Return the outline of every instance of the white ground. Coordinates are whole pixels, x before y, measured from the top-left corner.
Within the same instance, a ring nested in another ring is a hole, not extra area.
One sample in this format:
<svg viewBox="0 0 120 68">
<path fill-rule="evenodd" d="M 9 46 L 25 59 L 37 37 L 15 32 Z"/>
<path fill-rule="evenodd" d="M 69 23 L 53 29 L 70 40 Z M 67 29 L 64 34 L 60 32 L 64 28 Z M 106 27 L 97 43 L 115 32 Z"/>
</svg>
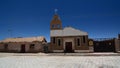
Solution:
<svg viewBox="0 0 120 68">
<path fill-rule="evenodd" d="M 0 57 L 0 68 L 120 68 L 120 56 L 36 56 L 32 55 L 34 56 L 8 56 Z"/>
</svg>

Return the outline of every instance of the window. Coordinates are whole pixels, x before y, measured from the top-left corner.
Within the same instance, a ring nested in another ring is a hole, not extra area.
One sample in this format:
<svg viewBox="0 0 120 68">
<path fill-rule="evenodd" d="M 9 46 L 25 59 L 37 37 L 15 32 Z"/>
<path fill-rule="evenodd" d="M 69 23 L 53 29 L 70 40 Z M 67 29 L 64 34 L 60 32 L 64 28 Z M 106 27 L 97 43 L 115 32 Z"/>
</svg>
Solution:
<svg viewBox="0 0 120 68">
<path fill-rule="evenodd" d="M 30 44 L 30 49 L 34 49 L 35 44 Z"/>
<path fill-rule="evenodd" d="M 85 36 L 83 36 L 83 43 L 85 43 Z"/>
<path fill-rule="evenodd" d="M 52 25 L 52 29 L 53 28 L 56 26 Z"/>
<path fill-rule="evenodd" d="M 61 44 L 61 39 L 58 39 L 58 43 L 57 41 L 59 47 Z"/>
<path fill-rule="evenodd" d="M 52 23 L 51 28 L 60 28 L 60 24 L 53 24 Z"/>
<path fill-rule="evenodd" d="M 80 46 L 80 38 L 77 38 L 77 45 Z"/>
<path fill-rule="evenodd" d="M 60 28 L 60 26 L 61 25 L 57 24 L 57 28 Z"/>
<path fill-rule="evenodd" d="M 53 37 L 53 40 L 52 40 L 55 45 L 55 37 Z"/>
</svg>

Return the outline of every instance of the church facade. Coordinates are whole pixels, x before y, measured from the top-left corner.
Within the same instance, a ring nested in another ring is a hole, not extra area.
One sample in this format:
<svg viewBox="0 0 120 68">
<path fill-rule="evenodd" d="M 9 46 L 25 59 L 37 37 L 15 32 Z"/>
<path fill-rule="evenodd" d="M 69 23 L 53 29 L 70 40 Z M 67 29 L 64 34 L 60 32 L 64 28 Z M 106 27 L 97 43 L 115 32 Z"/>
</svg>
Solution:
<svg viewBox="0 0 120 68">
<path fill-rule="evenodd" d="M 79 30 L 72 27 L 67 27 L 63 28 L 62 25 L 62 23 L 58 15 L 59 14 L 55 14 L 53 17 L 53 18 L 50 24 L 50 50 L 53 52 L 93 52 L 93 49 L 90 48 L 88 42 L 88 33 L 84 31 Z"/>
</svg>

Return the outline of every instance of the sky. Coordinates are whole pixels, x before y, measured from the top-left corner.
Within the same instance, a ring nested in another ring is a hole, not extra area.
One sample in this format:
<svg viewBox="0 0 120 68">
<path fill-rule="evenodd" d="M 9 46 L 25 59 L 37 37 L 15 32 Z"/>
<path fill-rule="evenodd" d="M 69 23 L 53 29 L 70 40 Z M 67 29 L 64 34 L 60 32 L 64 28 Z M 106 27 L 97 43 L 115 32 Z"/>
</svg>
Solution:
<svg viewBox="0 0 120 68">
<path fill-rule="evenodd" d="M 54 14 L 55 14 L 54 10 L 57 9 L 58 9 L 57 14 L 59 15 L 63 25 L 63 27 L 70 26 L 80 30 L 88 32 L 89 38 L 110 38 L 117 37 L 118 33 L 120 33 L 120 0 L 0 0 L 0 40 L 7 38 L 16 37 L 29 37 L 40 36 L 44 36 L 47 40 L 49 43 L 50 39 L 50 23 L 52 19 Z"/>
</svg>

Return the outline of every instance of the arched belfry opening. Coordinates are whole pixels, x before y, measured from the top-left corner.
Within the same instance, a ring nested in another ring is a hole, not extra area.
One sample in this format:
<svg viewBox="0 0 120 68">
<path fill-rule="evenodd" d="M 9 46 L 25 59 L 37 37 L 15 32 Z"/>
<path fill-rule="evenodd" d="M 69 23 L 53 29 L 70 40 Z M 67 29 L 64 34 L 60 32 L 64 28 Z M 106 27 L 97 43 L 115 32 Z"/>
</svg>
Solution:
<svg viewBox="0 0 120 68">
<path fill-rule="evenodd" d="M 58 14 L 57 15 L 57 10 L 55 8 L 55 13 L 52 20 L 50 24 L 50 28 L 51 30 L 62 29 L 62 23 Z"/>
</svg>

